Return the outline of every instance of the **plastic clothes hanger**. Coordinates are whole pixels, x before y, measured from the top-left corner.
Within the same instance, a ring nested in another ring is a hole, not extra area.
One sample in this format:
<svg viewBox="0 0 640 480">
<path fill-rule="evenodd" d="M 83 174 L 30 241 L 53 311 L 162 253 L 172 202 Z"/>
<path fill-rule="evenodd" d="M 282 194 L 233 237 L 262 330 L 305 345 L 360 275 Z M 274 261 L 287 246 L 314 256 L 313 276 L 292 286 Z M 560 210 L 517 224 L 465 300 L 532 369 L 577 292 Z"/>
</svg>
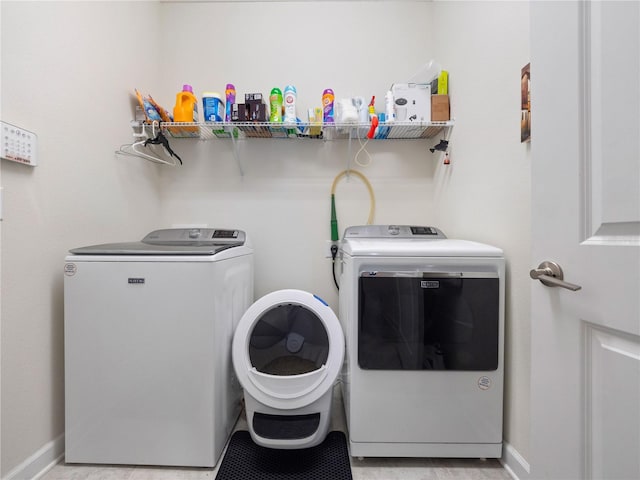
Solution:
<svg viewBox="0 0 640 480">
<path fill-rule="evenodd" d="M 156 155 L 153 155 L 154 152 L 150 149 L 146 149 L 147 152 L 141 150 L 146 148 L 144 146 L 145 139 L 131 144 L 123 144 L 115 153 L 118 155 L 130 156 L 140 158 L 164 165 L 176 166 L 177 162 L 173 160 L 168 161 Z"/>
<path fill-rule="evenodd" d="M 144 146 L 147 146 L 149 144 L 160 144 L 171 157 L 175 157 L 181 165 L 183 164 L 182 160 L 171 148 L 169 144 L 168 140 L 164 135 L 160 129 L 154 139 L 149 138 L 144 142 Z"/>
<path fill-rule="evenodd" d="M 157 140 L 161 134 L 158 128 L 159 135 L 156 135 L 157 122 L 153 122 L 152 127 L 152 131 L 154 135 L 153 139 L 148 136 L 144 127 L 141 133 L 134 133 L 133 136 L 141 139 L 133 143 L 121 145 L 119 149 L 114 152 L 117 155 L 131 156 L 151 161 L 155 163 L 172 166 L 177 166 L 177 161 L 173 157 L 168 160 L 162 158 L 151 148 L 145 148 L 149 144 L 161 144 L 165 150 L 168 146 L 167 138 L 162 135 L 165 141 Z M 166 151 L 170 157 L 175 156 L 182 165 L 181 159 L 170 148 Z"/>
</svg>

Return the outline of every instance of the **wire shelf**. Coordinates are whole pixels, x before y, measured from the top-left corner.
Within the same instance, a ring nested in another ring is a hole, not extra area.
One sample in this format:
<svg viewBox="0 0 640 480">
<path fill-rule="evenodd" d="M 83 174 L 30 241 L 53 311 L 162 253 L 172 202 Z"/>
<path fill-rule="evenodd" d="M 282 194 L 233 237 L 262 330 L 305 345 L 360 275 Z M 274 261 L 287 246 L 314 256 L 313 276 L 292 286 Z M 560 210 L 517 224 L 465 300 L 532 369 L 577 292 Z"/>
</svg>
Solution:
<svg viewBox="0 0 640 480">
<path fill-rule="evenodd" d="M 197 138 L 203 140 L 226 139 L 263 138 L 299 139 L 313 139 L 332 140 L 366 138 L 370 128 L 370 123 L 350 124 L 327 123 L 319 124 L 304 122 L 289 125 L 281 123 L 267 122 L 215 122 L 193 123 L 164 122 L 159 125 L 163 132 L 174 138 Z M 374 140 L 395 139 L 417 139 L 431 138 L 437 135 L 445 128 L 453 126 L 453 121 L 445 122 L 431 122 L 427 123 L 405 122 L 381 123 L 376 130 Z M 152 126 L 144 123 L 145 128 Z"/>
</svg>

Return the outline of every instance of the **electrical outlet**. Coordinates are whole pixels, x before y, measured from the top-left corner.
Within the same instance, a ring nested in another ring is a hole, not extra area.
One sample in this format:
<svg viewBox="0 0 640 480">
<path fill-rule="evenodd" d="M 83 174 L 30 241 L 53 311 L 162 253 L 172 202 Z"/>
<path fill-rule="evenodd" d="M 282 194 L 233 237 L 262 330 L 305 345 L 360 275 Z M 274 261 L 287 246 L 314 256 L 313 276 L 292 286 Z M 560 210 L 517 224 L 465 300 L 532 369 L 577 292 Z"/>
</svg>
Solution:
<svg viewBox="0 0 640 480">
<path fill-rule="evenodd" d="M 324 250 L 325 248 L 325 258 L 332 258 L 332 256 L 331 247 L 334 245 L 338 245 L 338 241 L 326 240 Z"/>
</svg>

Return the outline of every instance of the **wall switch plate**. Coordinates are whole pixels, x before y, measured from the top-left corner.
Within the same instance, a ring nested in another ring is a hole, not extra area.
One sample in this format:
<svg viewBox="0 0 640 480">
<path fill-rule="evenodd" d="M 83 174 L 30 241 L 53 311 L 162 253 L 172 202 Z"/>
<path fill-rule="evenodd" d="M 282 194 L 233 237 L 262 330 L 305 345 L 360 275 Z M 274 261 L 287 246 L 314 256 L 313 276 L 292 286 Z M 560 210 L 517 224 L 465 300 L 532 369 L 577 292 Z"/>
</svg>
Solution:
<svg viewBox="0 0 640 480">
<path fill-rule="evenodd" d="M 26 165 L 33 166 L 37 166 L 37 136 L 35 133 L 8 123 L 0 121 L 1 138 L 1 142 L 0 158 L 20 163 Z"/>
</svg>

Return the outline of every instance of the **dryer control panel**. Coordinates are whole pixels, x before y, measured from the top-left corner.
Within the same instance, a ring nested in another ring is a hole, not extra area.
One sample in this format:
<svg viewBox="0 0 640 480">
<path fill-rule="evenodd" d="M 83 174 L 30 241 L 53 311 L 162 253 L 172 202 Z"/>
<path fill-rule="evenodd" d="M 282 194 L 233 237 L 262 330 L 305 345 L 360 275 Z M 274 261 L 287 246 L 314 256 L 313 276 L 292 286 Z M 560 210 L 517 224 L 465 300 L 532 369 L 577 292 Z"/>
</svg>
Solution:
<svg viewBox="0 0 640 480">
<path fill-rule="evenodd" d="M 405 239 L 414 238 L 423 240 L 428 239 L 445 239 L 447 238 L 443 232 L 436 227 L 428 226 L 387 225 L 366 225 L 362 226 L 356 226 L 348 227 L 345 231 L 344 238 L 401 238 Z"/>
</svg>

